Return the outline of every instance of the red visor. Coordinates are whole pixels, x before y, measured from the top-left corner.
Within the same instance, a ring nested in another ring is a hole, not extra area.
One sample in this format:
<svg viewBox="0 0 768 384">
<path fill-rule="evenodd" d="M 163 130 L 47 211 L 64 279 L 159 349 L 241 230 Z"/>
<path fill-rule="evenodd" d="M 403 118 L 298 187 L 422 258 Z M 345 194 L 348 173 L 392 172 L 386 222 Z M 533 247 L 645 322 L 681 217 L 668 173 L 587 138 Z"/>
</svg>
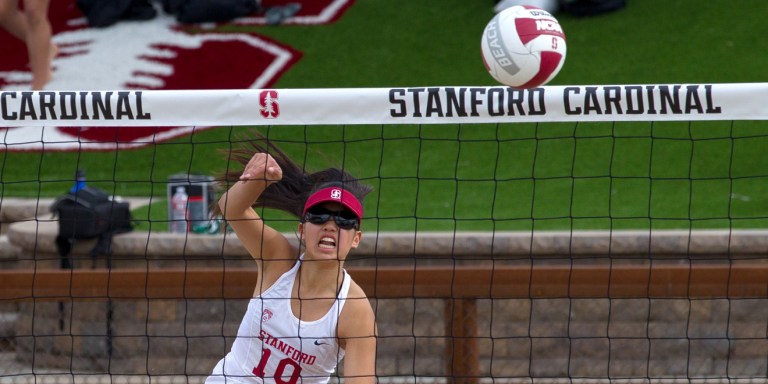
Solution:
<svg viewBox="0 0 768 384">
<path fill-rule="evenodd" d="M 326 202 L 336 202 L 341 204 L 350 210 L 361 220 L 363 216 L 363 209 L 362 205 L 356 197 L 350 192 L 338 187 L 329 187 L 317 191 L 308 198 L 303 210 L 303 215 L 305 215 L 308 209 L 318 204 Z"/>
</svg>

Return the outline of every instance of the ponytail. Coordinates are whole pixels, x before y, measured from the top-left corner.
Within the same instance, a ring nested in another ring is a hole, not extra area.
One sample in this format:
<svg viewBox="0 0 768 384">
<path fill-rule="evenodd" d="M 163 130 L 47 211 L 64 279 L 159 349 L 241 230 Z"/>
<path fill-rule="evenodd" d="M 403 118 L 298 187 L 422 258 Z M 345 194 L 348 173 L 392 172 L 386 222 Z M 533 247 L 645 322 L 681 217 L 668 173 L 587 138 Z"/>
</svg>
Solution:
<svg viewBox="0 0 768 384">
<path fill-rule="evenodd" d="M 255 153 L 267 153 L 273 157 L 282 170 L 282 179 L 268 186 L 253 204 L 254 208 L 270 208 L 285 211 L 300 219 L 306 201 L 312 193 L 320 189 L 332 186 L 338 186 L 352 193 L 361 203 L 366 195 L 374 189 L 370 186 L 362 184 L 352 175 L 340 168 L 329 168 L 313 173 L 308 173 L 293 161 L 289 156 L 260 133 L 254 132 L 256 138 L 244 141 L 241 146 L 232 149 L 228 156 L 228 162 L 234 162 L 241 165 L 236 169 L 229 169 L 216 180 L 227 188 L 238 181 L 245 166 Z"/>
</svg>

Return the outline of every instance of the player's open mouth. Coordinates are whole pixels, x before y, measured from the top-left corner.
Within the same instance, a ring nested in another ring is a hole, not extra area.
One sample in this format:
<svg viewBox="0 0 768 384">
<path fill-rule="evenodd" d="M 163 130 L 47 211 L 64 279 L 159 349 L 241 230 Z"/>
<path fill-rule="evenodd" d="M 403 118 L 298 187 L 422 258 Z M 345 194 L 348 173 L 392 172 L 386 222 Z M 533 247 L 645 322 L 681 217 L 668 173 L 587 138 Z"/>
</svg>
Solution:
<svg viewBox="0 0 768 384">
<path fill-rule="evenodd" d="M 320 239 L 319 244 L 318 244 L 320 248 L 330 249 L 334 249 L 336 245 L 336 242 L 334 238 L 330 237 L 324 237 Z"/>
</svg>

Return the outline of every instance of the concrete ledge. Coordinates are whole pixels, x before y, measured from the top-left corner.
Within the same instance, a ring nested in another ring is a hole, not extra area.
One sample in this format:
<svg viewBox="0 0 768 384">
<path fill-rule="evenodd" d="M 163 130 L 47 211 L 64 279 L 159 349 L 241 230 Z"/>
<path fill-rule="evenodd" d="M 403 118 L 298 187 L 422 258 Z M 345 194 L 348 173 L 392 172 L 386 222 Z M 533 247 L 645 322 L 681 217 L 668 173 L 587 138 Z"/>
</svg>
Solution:
<svg viewBox="0 0 768 384">
<path fill-rule="evenodd" d="M 3 198 L 0 202 L 0 220 L 4 223 L 21 221 L 33 218 L 51 218 L 50 208 L 54 200 L 49 198 L 47 199 L 39 199 Z"/>
<path fill-rule="evenodd" d="M 594 256 L 627 255 L 645 256 L 656 255 L 701 255 L 706 256 L 729 255 L 763 255 L 768 253 L 768 230 L 675 230 L 641 231 L 626 230 L 622 231 L 551 231 L 527 232 L 383 232 L 379 233 L 365 232 L 362 244 L 354 253 L 355 258 L 375 255 L 453 257 L 492 256 Z M 114 255 L 140 255 L 157 257 L 194 256 L 219 256 L 248 257 L 235 235 L 182 235 L 163 232 L 133 232 L 116 236 L 113 245 Z M 0 257 L 13 257 L 20 249 L 54 253 L 57 224 L 49 210 L 54 199 L 24 199 L 6 198 L 0 201 L 0 221 L 13 224 L 2 226 L 8 237 L 8 243 L 0 242 Z M 128 198 L 132 207 L 149 204 L 150 198 Z M 291 241 L 297 241 L 295 234 L 286 234 Z"/>
<path fill-rule="evenodd" d="M 701 255 L 711 257 L 723 255 L 765 255 L 768 251 L 768 230 L 708 230 L 704 231 L 606 231 L 499 232 L 495 233 L 481 232 L 396 232 L 366 233 L 360 247 L 354 252 L 354 256 L 427 256 L 451 258 L 481 256 L 485 257 L 524 256 L 609 256 L 614 255 L 661 256 Z M 113 243 L 114 255 L 140 255 L 160 258 L 184 256 L 189 257 L 203 256 L 248 257 L 235 235 L 208 235 L 137 231 L 116 236 Z M 56 221 L 26 221 L 12 224 L 7 234 L 10 244 L 23 250 L 50 253 L 56 253 L 55 241 L 58 229 Z M 288 238 L 295 242 L 297 238 L 292 234 L 287 234 Z"/>
<path fill-rule="evenodd" d="M 21 250 L 20 248 L 10 243 L 6 235 L 0 235 L 0 268 L 3 268 L 3 263 L 17 260 L 20 254 Z"/>
</svg>

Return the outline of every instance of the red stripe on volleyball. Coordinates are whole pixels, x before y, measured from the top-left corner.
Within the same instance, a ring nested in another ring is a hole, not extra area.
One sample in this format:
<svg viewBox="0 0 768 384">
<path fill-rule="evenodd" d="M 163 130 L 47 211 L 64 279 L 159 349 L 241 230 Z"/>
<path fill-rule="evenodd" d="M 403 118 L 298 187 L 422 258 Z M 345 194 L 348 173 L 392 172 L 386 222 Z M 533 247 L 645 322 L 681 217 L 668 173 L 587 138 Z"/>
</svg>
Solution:
<svg viewBox="0 0 768 384">
<path fill-rule="evenodd" d="M 486 71 L 490 71 L 490 67 L 485 58 L 485 55 L 482 54 L 482 48 L 481 51 L 481 55 L 483 63 L 485 67 Z"/>
<path fill-rule="evenodd" d="M 539 71 L 532 79 L 518 88 L 533 88 L 543 84 L 552 74 L 558 67 L 562 59 L 562 55 L 556 52 L 551 52 L 547 51 L 545 52 L 541 52 L 541 59 L 539 69 Z"/>
<path fill-rule="evenodd" d="M 516 18 L 515 23 L 516 31 L 520 38 L 523 45 L 540 36 L 545 35 L 555 36 L 565 38 L 565 37 L 561 30 L 557 30 L 560 28 L 558 22 L 546 19 Z"/>
</svg>

